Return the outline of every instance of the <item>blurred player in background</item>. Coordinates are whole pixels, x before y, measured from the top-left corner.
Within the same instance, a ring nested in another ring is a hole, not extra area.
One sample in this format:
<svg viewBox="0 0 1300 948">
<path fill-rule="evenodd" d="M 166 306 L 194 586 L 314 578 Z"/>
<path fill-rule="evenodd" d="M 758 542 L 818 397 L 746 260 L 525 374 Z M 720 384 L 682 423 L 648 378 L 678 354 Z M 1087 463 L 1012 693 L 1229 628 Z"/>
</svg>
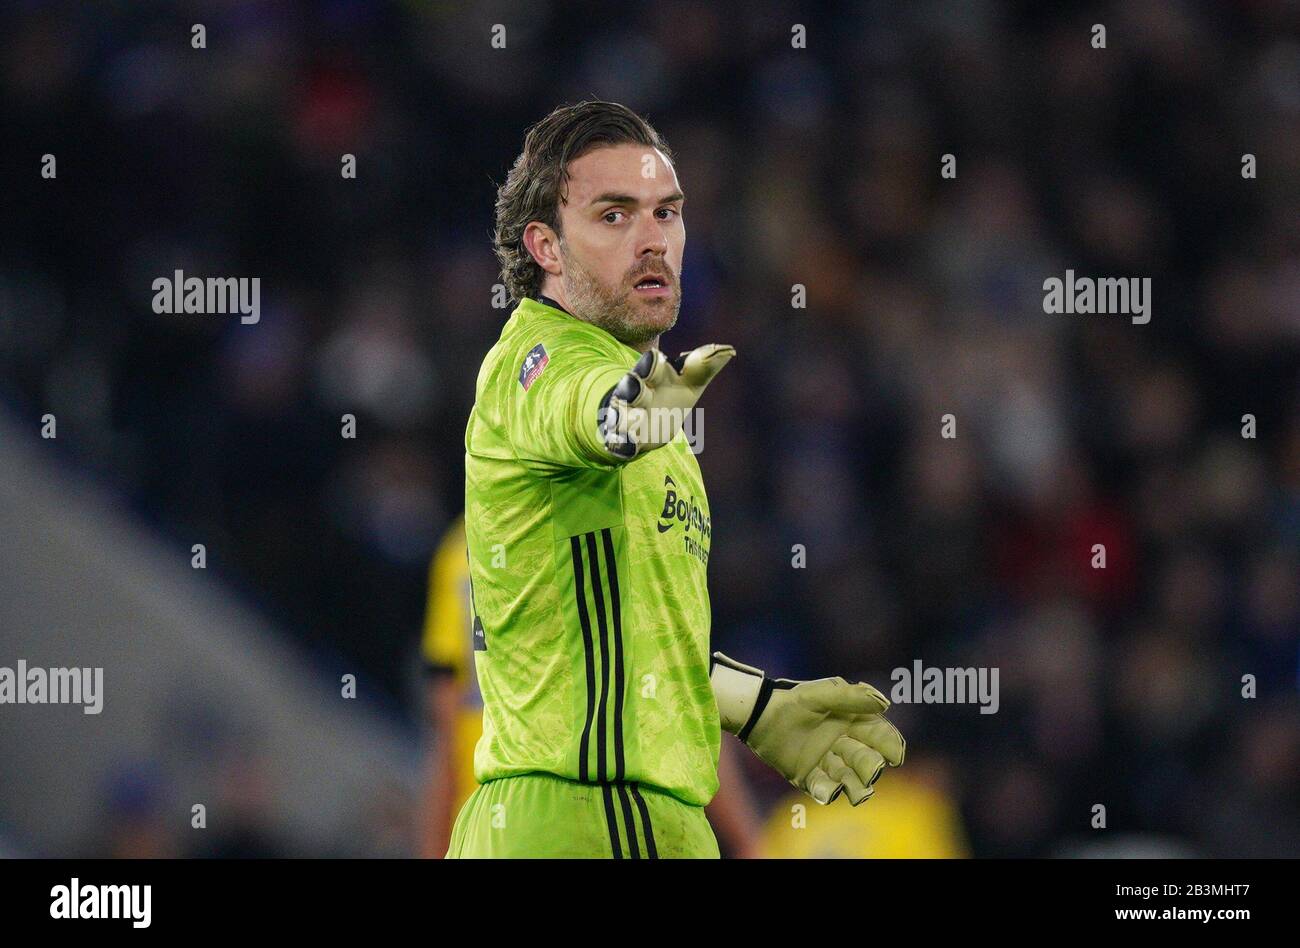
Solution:
<svg viewBox="0 0 1300 948">
<path fill-rule="evenodd" d="M 809 807 L 806 795 L 792 792 L 774 804 L 761 831 L 759 854 L 766 858 L 863 858 L 886 859 L 913 858 L 968 858 L 970 853 L 959 810 L 943 779 L 914 769 L 892 776 L 889 791 L 867 808 Z"/>
<path fill-rule="evenodd" d="M 457 518 L 445 532 L 431 563 L 422 650 L 426 682 L 426 721 L 432 740 L 426 740 L 422 818 L 420 822 L 420 856 L 439 859 L 446 853 L 453 817 L 476 786 L 473 771 L 473 751 L 482 729 L 482 701 L 472 663 L 471 614 L 465 536 L 463 518 Z"/>
<path fill-rule="evenodd" d="M 426 719 L 429 737 L 426 741 L 420 824 L 419 853 L 422 858 L 441 858 L 447 851 L 453 819 L 477 785 L 473 771 L 474 748 L 482 732 L 482 701 L 473 664 L 472 613 L 463 516 L 457 518 L 447 529 L 432 560 L 429 575 L 428 598 L 422 641 L 423 664 L 426 678 Z M 723 741 L 719 767 L 721 787 L 706 810 L 725 853 L 735 858 L 753 858 L 759 855 L 760 819 L 738 762 L 739 745 L 734 741 Z"/>
</svg>

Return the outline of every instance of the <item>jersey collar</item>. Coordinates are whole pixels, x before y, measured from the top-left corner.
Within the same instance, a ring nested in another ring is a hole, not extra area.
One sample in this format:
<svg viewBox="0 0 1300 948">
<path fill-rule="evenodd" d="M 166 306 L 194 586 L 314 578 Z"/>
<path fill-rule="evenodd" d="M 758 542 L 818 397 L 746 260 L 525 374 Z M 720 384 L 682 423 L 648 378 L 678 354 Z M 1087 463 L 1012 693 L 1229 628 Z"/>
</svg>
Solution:
<svg viewBox="0 0 1300 948">
<path fill-rule="evenodd" d="M 565 313 L 570 316 L 574 315 L 556 301 L 548 296 L 538 293 L 533 299 L 547 306 Z"/>
</svg>

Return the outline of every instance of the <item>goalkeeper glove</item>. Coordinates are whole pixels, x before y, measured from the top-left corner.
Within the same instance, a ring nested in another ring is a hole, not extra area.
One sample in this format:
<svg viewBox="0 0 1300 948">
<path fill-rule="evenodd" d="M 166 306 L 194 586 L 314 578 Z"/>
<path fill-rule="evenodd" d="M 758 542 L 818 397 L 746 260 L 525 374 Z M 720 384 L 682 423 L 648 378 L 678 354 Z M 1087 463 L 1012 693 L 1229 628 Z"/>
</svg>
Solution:
<svg viewBox="0 0 1300 948">
<path fill-rule="evenodd" d="M 619 458 L 628 459 L 672 441 L 683 426 L 685 417 L 693 408 L 707 385 L 735 354 L 735 348 L 725 345 L 709 344 L 670 359 L 657 349 L 650 349 L 605 397 L 598 412 L 600 435 L 607 451 Z"/>
<path fill-rule="evenodd" d="M 891 704 L 880 691 L 865 683 L 849 683 L 839 677 L 802 681 L 769 678 L 761 671 L 714 652 L 710 674 L 723 728 L 733 733 L 794 786 L 826 805 L 845 791 L 855 807 L 874 795 L 874 784 L 886 767 L 902 765 L 906 746 L 902 735 L 882 714 Z"/>
</svg>

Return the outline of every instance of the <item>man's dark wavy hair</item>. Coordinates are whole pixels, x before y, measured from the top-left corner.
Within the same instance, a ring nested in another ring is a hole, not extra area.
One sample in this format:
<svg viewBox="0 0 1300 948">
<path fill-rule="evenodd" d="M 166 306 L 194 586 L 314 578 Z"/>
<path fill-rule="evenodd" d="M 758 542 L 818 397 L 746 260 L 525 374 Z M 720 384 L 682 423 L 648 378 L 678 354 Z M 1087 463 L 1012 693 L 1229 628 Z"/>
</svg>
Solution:
<svg viewBox="0 0 1300 948">
<path fill-rule="evenodd" d="M 531 221 L 542 221 L 561 234 L 559 207 L 568 182 L 568 164 L 597 147 L 631 143 L 660 150 L 672 162 L 673 154 L 658 133 L 647 121 L 623 105 L 602 101 L 586 101 L 557 108 L 527 131 L 523 149 L 497 193 L 495 212 L 494 248 L 501 268 L 501 277 L 511 297 L 516 301 L 539 294 L 545 273 L 522 243 L 525 229 Z"/>
</svg>

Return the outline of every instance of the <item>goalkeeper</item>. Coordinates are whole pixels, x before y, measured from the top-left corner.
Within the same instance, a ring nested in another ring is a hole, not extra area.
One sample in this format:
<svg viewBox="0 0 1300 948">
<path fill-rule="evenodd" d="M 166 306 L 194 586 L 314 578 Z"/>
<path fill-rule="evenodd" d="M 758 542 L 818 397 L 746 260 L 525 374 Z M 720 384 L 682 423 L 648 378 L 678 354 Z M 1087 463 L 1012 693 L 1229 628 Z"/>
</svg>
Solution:
<svg viewBox="0 0 1300 948">
<path fill-rule="evenodd" d="M 480 784 L 456 817 L 448 857 L 717 857 L 720 849 L 703 810 L 717 791 L 721 730 L 731 731 L 795 786 L 823 804 L 845 795 L 854 806 L 868 800 L 884 767 L 903 763 L 904 741 L 884 715 L 889 703 L 877 689 L 834 677 L 801 683 L 776 678 L 710 650 L 710 606 L 705 573 L 713 526 L 700 469 L 682 430 L 683 420 L 735 350 L 713 344 L 670 358 L 658 350 L 658 339 L 677 322 L 685 234 L 682 195 L 669 150 L 649 123 L 619 104 L 586 102 L 558 109 L 532 128 L 497 198 L 495 243 L 505 285 L 518 304 L 482 365 L 466 434 L 466 518 L 476 671 L 483 700 L 483 733 L 474 750 L 474 773 Z"/>
</svg>

